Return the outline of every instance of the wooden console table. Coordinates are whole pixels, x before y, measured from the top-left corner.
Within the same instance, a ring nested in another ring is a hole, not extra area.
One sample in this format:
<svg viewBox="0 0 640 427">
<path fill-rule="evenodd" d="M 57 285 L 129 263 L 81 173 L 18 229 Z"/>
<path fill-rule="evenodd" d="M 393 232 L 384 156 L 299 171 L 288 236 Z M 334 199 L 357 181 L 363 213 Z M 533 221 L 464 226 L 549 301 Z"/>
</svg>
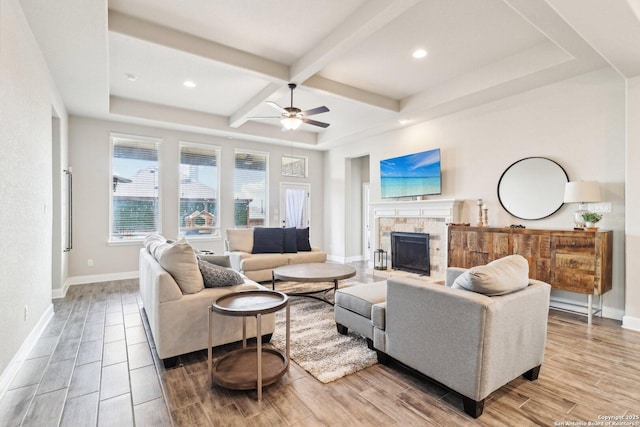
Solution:
<svg viewBox="0 0 640 427">
<path fill-rule="evenodd" d="M 448 226 L 448 266 L 468 268 L 485 264 L 493 260 L 512 254 L 519 254 L 526 258 L 529 264 L 529 277 L 549 283 L 555 289 L 580 293 L 588 295 L 588 323 L 591 323 L 593 312 L 593 295 L 601 295 L 612 288 L 612 231 L 602 231 L 592 232 L 586 231 L 480 227 Z"/>
</svg>

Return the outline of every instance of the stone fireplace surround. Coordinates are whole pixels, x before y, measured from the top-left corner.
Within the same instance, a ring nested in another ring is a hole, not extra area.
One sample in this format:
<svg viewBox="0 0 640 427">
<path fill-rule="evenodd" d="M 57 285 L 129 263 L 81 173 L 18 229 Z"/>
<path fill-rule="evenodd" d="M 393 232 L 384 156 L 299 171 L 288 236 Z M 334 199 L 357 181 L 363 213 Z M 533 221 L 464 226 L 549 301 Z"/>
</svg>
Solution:
<svg viewBox="0 0 640 427">
<path fill-rule="evenodd" d="M 432 280 L 443 280 L 447 263 L 447 223 L 459 222 L 460 212 L 463 201 L 452 199 L 435 199 L 433 200 L 398 201 L 389 201 L 370 203 L 370 210 L 373 216 L 373 227 L 371 239 L 372 251 L 370 255 L 371 264 L 373 260 L 373 251 L 380 249 L 387 251 L 389 265 L 391 261 L 391 248 L 390 235 L 392 231 L 418 233 L 427 233 L 431 236 L 429 240 L 430 250 L 431 276 Z"/>
</svg>

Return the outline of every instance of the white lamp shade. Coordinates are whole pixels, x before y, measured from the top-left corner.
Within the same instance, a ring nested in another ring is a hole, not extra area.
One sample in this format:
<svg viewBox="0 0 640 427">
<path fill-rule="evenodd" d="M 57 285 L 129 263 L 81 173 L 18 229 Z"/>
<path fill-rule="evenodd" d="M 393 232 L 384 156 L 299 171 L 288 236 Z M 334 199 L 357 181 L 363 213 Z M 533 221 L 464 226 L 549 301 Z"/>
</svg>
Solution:
<svg viewBox="0 0 640 427">
<path fill-rule="evenodd" d="M 566 203 L 578 203 L 601 202 L 601 194 L 598 182 L 592 181 L 577 181 L 575 182 L 569 182 L 565 184 L 564 201 Z"/>
</svg>

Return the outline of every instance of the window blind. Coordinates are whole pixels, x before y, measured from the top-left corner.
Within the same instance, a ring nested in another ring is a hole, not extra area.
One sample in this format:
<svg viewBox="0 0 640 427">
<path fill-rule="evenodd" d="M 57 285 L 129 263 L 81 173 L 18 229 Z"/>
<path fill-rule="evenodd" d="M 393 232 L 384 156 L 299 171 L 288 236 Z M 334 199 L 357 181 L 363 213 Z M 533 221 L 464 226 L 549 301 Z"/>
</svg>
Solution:
<svg viewBox="0 0 640 427">
<path fill-rule="evenodd" d="M 235 150 L 235 157 L 234 182 L 234 197 L 235 201 L 234 212 L 234 223 L 236 227 L 246 227 L 263 226 L 267 224 L 268 208 L 267 190 L 268 186 L 268 154 L 241 150 Z"/>
<path fill-rule="evenodd" d="M 220 209 L 218 205 L 219 200 L 218 169 L 219 147 L 198 145 L 182 142 L 179 144 L 180 156 L 180 184 L 179 221 L 180 234 L 192 237 L 205 237 L 220 236 L 219 227 L 220 221 L 218 213 Z"/>
<path fill-rule="evenodd" d="M 160 140 L 142 137 L 111 135 L 112 155 L 111 161 L 112 169 L 111 230 L 110 240 L 141 239 L 147 234 L 153 232 L 160 232 L 160 202 L 159 191 L 160 175 L 158 155 Z"/>
</svg>

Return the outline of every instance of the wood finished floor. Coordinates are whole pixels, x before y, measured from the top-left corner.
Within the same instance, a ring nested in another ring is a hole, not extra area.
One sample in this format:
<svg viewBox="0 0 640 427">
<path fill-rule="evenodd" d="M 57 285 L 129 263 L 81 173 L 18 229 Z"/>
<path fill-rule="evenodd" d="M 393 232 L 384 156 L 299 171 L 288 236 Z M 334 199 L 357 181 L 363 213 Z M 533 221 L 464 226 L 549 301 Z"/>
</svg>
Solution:
<svg viewBox="0 0 640 427">
<path fill-rule="evenodd" d="M 0 402 L 0 426 L 269 426 L 273 425 L 314 426 L 525 426 L 532 425 L 553 426 L 557 422 L 597 422 L 602 415 L 627 416 L 640 415 L 640 333 L 622 329 L 619 322 L 597 318 L 589 328 L 584 317 L 554 311 L 550 312 L 546 358 L 538 380 L 530 383 L 520 377 L 493 393 L 487 400 L 483 416 L 475 420 L 463 414 L 461 397 L 414 375 L 397 365 L 383 366 L 378 364 L 329 384 L 320 383 L 294 363 L 281 381 L 265 389 L 262 403 L 255 400 L 256 392 L 232 391 L 209 386 L 206 371 L 206 351 L 182 356 L 178 367 L 166 370 L 158 359 L 141 306 L 136 279 L 71 287 L 64 299 L 54 301 L 55 316 Z M 356 278 L 364 282 L 374 281 L 362 269 Z M 232 345 L 217 350 L 218 355 L 233 349 Z"/>
</svg>

